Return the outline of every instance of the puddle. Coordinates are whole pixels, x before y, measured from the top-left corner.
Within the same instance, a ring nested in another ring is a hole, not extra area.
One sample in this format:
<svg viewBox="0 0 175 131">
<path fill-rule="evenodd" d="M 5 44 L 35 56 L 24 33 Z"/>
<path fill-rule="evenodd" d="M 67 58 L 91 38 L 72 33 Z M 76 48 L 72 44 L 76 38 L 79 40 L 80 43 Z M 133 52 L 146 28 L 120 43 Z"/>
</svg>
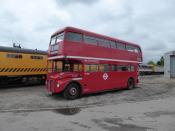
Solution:
<svg viewBox="0 0 175 131">
<path fill-rule="evenodd" d="M 64 115 L 74 115 L 80 112 L 81 110 L 78 108 L 64 108 L 60 109 L 56 109 L 52 111 L 55 113 L 58 113 Z"/>
</svg>

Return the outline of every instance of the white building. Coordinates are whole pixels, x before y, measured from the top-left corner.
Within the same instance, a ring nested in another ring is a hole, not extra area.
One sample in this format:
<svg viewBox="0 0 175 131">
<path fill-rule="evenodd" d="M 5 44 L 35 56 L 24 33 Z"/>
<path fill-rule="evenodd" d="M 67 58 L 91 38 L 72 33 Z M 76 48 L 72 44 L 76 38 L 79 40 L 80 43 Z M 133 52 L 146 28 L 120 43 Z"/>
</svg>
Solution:
<svg viewBox="0 0 175 131">
<path fill-rule="evenodd" d="M 171 52 L 165 53 L 164 58 L 164 63 L 165 61 L 164 66 L 164 71 L 165 77 L 174 78 L 175 78 L 175 51 L 173 51 Z"/>
</svg>

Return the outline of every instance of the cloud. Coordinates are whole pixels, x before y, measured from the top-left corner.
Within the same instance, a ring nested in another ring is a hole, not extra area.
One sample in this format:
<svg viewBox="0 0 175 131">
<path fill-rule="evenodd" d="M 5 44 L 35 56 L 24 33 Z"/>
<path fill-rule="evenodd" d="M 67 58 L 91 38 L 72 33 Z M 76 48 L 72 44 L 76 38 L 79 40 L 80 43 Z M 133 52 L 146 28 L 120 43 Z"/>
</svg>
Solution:
<svg viewBox="0 0 175 131">
<path fill-rule="evenodd" d="M 174 6 L 175 2 L 174 0 L 153 0 L 155 1 L 147 0 L 96 0 L 98 1 L 90 0 L 75 0 L 77 1 L 69 0 L 64 1 L 60 0 L 32 0 L 28 1 L 20 0 L 2 0 L 0 4 L 0 31 L 0 44 L 5 45 L 6 43 L 19 42 L 25 47 L 30 48 L 36 48 L 40 49 L 47 50 L 48 46 L 49 39 L 51 34 L 60 28 L 67 26 L 73 26 L 96 32 L 102 34 L 114 37 L 133 42 L 139 44 L 142 48 L 144 56 L 144 61 L 146 62 L 150 60 L 158 60 L 166 52 L 171 50 L 175 50 L 174 44 L 175 40 L 174 33 L 175 35 L 175 10 Z"/>
<path fill-rule="evenodd" d="M 63 6 L 71 5 L 76 4 L 81 4 L 90 5 L 98 2 L 98 0 L 65 0 L 67 1 L 63 0 L 56 0 L 56 2 L 60 5 L 61 4 Z"/>
</svg>

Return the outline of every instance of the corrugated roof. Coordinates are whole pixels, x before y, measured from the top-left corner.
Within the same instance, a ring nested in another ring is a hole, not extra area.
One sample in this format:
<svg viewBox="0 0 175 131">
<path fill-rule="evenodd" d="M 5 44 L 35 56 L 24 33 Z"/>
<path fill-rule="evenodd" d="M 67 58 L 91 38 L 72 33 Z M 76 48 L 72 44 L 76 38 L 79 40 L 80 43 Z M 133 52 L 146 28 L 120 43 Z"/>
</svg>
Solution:
<svg viewBox="0 0 175 131">
<path fill-rule="evenodd" d="M 175 55 L 175 51 L 171 51 L 169 52 L 164 53 L 167 55 Z"/>
<path fill-rule="evenodd" d="M 45 51 L 34 49 L 28 49 L 20 48 L 8 47 L 0 46 L 0 52 L 8 52 L 19 53 L 32 54 L 36 54 L 47 55 L 47 51 Z"/>
</svg>

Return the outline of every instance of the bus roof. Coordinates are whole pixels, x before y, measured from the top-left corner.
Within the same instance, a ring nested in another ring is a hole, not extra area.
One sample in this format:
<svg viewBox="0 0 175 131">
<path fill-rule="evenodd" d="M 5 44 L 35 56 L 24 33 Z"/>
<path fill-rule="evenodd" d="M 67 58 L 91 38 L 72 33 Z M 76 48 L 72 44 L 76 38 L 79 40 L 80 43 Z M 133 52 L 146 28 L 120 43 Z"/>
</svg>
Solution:
<svg viewBox="0 0 175 131">
<path fill-rule="evenodd" d="M 60 29 L 51 35 L 51 37 L 52 37 L 58 34 L 59 33 L 66 31 L 70 31 L 78 33 L 80 33 L 94 37 L 106 39 L 107 40 L 116 41 L 130 45 L 136 46 L 137 47 L 141 47 L 139 45 L 129 42 L 121 40 L 120 39 L 111 37 L 96 33 L 89 31 L 85 31 L 87 30 L 80 29 L 73 27 L 67 26 L 69 27 L 65 27 L 61 29 Z"/>
</svg>

